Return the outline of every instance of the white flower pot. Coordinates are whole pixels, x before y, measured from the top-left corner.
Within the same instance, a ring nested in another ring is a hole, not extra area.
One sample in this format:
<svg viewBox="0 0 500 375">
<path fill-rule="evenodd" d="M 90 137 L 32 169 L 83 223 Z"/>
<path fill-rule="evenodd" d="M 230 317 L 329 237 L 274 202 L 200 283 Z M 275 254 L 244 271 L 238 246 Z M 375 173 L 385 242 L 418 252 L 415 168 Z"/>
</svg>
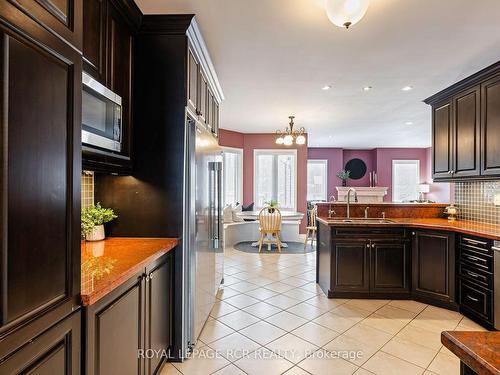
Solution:
<svg viewBox="0 0 500 375">
<path fill-rule="evenodd" d="M 98 225 L 94 227 L 91 232 L 86 235 L 86 240 L 89 241 L 97 241 L 104 240 L 105 238 L 105 234 L 104 225 Z"/>
</svg>

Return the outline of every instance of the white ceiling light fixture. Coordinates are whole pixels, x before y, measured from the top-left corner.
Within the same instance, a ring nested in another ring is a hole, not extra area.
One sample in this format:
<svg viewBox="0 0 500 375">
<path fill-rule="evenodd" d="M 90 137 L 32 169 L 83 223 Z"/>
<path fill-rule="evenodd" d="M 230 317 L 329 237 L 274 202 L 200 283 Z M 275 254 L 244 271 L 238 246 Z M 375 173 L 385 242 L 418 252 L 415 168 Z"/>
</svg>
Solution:
<svg viewBox="0 0 500 375">
<path fill-rule="evenodd" d="M 409 91 L 413 90 L 413 87 L 411 86 L 405 86 L 400 90 L 405 91 Z"/>
<path fill-rule="evenodd" d="M 372 86 L 365 86 L 364 88 L 363 86 L 363 91 L 367 92 L 368 91 L 372 90 Z"/>
<path fill-rule="evenodd" d="M 405 122 L 405 125 L 413 125 L 413 122 L 412 121 L 409 121 Z"/>
<path fill-rule="evenodd" d="M 330 85 L 326 85 L 322 87 L 322 90 L 326 91 L 331 89 L 333 87 Z"/>
<path fill-rule="evenodd" d="M 326 0 L 326 9 L 327 15 L 331 22 L 337 26 L 346 28 L 347 29 L 361 20 L 366 13 L 369 6 L 369 0 Z"/>
<path fill-rule="evenodd" d="M 294 130 L 294 120 L 295 116 L 289 116 L 290 122 L 288 127 L 283 131 L 279 130 L 275 131 L 278 136 L 275 142 L 279 145 L 291 146 L 294 142 L 298 145 L 304 145 L 306 142 L 305 131 L 304 127 L 299 128 L 298 130 Z"/>
</svg>

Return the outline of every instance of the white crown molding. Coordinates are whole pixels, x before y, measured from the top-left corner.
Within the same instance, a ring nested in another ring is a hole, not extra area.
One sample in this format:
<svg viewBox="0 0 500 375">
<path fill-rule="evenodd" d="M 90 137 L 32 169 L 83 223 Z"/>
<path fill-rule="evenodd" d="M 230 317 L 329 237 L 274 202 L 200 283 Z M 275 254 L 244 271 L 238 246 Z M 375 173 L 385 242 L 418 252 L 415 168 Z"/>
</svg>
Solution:
<svg viewBox="0 0 500 375">
<path fill-rule="evenodd" d="M 216 99 L 220 104 L 225 98 L 219 80 L 206 45 L 203 38 L 200 30 L 195 18 L 193 18 L 187 32 L 188 39 L 191 45 L 196 58 L 197 58 L 202 70 L 206 77 Z"/>
</svg>

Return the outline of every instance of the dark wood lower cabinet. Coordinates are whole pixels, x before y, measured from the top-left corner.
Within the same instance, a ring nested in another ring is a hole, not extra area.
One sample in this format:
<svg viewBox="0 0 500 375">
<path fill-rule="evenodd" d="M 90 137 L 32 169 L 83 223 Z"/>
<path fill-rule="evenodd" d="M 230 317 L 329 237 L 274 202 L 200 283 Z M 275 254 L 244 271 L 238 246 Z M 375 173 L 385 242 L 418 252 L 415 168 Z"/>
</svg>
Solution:
<svg viewBox="0 0 500 375">
<path fill-rule="evenodd" d="M 168 253 L 131 278 L 126 282 L 94 304 L 84 308 L 85 330 L 85 375 L 106 375 L 111 374 L 130 375 L 155 374 L 167 356 L 171 343 L 171 298 L 172 272 L 171 255 Z"/>
<path fill-rule="evenodd" d="M 169 257 L 153 264 L 146 269 L 146 278 L 147 282 L 146 295 L 146 320 L 145 343 L 145 349 L 159 354 L 146 359 L 145 370 L 146 375 L 152 375 L 156 373 L 164 361 L 170 347 L 171 327 L 172 323 L 170 317 L 172 317 L 172 293 L 168 293 L 172 288 L 172 283 L 171 279 L 172 273 L 172 259 Z"/>
<path fill-rule="evenodd" d="M 42 332 L 32 331 L 33 335 L 17 349 L 5 357 L 0 359 L 0 374 L 60 375 L 80 375 L 81 335 L 81 312 L 78 310 L 60 322 Z M 29 331 L 33 328 L 29 325 L 12 335 L 24 335 L 23 331 Z"/>
<path fill-rule="evenodd" d="M 332 284 L 331 288 L 333 292 L 368 292 L 370 287 L 369 282 L 369 243 L 363 240 L 333 239 L 332 244 Z"/>
<path fill-rule="evenodd" d="M 371 245 L 370 290 L 373 292 L 400 292 L 407 293 L 410 288 L 409 284 L 410 276 L 410 247 L 408 241 L 377 240 L 379 241 L 371 241 Z"/>
<path fill-rule="evenodd" d="M 423 302 L 432 303 L 445 307 L 455 309 L 459 309 L 456 303 L 455 290 L 455 235 L 452 233 L 433 231 L 415 231 L 411 233 L 413 238 L 412 255 L 412 294 L 414 298 Z"/>
</svg>

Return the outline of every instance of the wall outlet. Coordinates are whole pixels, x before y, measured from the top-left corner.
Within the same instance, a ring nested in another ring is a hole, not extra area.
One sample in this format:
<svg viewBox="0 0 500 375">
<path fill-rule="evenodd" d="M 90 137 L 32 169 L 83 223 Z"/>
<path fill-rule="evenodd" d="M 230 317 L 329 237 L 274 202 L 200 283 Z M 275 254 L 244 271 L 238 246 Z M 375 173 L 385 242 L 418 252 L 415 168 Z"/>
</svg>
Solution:
<svg viewBox="0 0 500 375">
<path fill-rule="evenodd" d="M 494 197 L 494 205 L 496 206 L 500 206 L 500 191 L 496 191 L 498 192 L 495 192 Z"/>
</svg>

